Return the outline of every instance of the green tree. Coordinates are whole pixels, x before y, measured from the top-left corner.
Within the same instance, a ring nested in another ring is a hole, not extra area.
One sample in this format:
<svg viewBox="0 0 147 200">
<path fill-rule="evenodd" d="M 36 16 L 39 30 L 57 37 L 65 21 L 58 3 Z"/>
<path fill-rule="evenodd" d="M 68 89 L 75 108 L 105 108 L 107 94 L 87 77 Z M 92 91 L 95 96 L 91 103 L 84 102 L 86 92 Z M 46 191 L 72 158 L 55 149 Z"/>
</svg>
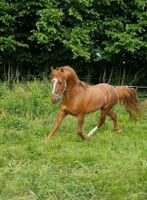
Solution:
<svg viewBox="0 0 147 200">
<path fill-rule="evenodd" d="M 125 0 L 106 0 L 102 1 L 98 0 L 40 0 L 30 0 L 26 1 L 18 0 L 14 1 L 8 0 L 2 0 L 0 5 L 1 13 L 0 21 L 2 24 L 0 31 L 1 33 L 0 46 L 2 65 L 9 58 L 15 67 L 19 64 L 19 68 L 25 73 L 39 74 L 47 70 L 51 65 L 58 66 L 64 64 L 72 64 L 73 67 L 76 67 L 81 76 L 97 77 L 96 81 L 106 81 L 111 82 L 112 77 L 119 80 L 118 84 L 133 80 L 132 84 L 137 80 L 143 80 L 147 72 L 146 66 L 147 44 L 146 37 L 147 39 L 146 31 L 147 25 L 146 0 L 133 0 L 129 1 Z"/>
</svg>

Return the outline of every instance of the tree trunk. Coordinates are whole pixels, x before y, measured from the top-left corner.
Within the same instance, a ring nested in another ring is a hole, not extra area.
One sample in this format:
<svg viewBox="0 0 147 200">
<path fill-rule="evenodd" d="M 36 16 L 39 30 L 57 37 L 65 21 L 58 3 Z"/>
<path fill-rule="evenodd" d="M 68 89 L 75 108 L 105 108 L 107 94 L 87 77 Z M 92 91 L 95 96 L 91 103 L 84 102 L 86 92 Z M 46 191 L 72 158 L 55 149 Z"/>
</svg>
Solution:
<svg viewBox="0 0 147 200">
<path fill-rule="evenodd" d="M 126 69 L 124 65 L 123 71 L 122 80 L 121 81 L 121 85 L 124 85 L 126 73 Z"/>
<path fill-rule="evenodd" d="M 11 80 L 11 65 L 9 61 L 8 63 L 8 73 L 7 71 L 8 82 L 12 81 Z"/>
<path fill-rule="evenodd" d="M 111 69 L 111 70 L 108 81 L 108 84 L 112 83 L 111 82 L 113 71 L 113 65 Z"/>
<path fill-rule="evenodd" d="M 19 63 L 16 68 L 15 77 L 16 82 L 19 83 L 20 74 L 19 67 Z"/>
<path fill-rule="evenodd" d="M 130 83 L 130 85 L 134 84 L 132 83 L 135 82 L 138 77 L 138 75 L 146 68 L 144 67 L 142 68 L 135 73 L 134 78 Z"/>
<path fill-rule="evenodd" d="M 101 79 L 103 79 L 103 83 L 107 82 L 106 81 L 106 68 L 105 66 L 103 74 L 103 78 Z"/>
</svg>

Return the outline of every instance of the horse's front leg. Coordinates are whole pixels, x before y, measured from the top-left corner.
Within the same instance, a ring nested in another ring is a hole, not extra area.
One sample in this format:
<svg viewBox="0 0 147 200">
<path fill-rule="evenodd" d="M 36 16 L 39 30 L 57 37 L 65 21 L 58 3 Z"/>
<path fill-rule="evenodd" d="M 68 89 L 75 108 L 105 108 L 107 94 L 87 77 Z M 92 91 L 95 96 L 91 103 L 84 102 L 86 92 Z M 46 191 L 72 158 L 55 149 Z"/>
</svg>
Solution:
<svg viewBox="0 0 147 200">
<path fill-rule="evenodd" d="M 80 137 L 84 140 L 86 140 L 90 139 L 90 136 L 88 135 L 84 135 L 82 131 L 82 127 L 84 122 L 84 119 L 85 115 L 84 114 L 80 114 L 79 116 L 78 114 L 78 123 L 77 132 Z"/>
<path fill-rule="evenodd" d="M 55 132 L 59 127 L 62 121 L 67 114 L 65 111 L 61 110 L 60 110 L 58 114 L 57 118 L 55 122 L 52 130 L 49 134 L 47 140 L 48 141 L 50 141 L 53 137 L 55 134 Z"/>
</svg>

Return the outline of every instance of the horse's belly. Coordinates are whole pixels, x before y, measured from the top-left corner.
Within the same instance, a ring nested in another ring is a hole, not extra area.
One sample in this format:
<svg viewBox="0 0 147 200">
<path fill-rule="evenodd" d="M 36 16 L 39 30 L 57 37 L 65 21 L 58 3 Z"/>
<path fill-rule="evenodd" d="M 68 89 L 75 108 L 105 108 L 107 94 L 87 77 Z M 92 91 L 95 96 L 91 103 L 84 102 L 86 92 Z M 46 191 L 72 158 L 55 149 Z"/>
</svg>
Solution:
<svg viewBox="0 0 147 200">
<path fill-rule="evenodd" d="M 96 111 L 97 110 L 102 108 L 105 104 L 105 99 L 103 97 L 99 97 L 96 93 L 93 97 L 91 95 L 92 98 L 89 99 L 89 102 L 86 107 L 86 111 L 87 113 Z"/>
</svg>

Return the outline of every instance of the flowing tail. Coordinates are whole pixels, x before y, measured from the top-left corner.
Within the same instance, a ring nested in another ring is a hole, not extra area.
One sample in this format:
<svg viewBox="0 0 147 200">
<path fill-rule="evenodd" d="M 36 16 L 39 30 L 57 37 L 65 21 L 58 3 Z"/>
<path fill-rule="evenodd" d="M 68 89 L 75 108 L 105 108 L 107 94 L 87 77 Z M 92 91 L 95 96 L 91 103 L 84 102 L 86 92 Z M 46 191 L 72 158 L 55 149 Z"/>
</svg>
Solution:
<svg viewBox="0 0 147 200">
<path fill-rule="evenodd" d="M 119 102 L 125 109 L 129 114 L 130 118 L 134 120 L 137 120 L 137 118 L 142 116 L 143 114 L 142 107 L 137 95 L 135 89 L 127 87 L 128 86 L 116 86 L 115 88 L 119 96 Z"/>
</svg>

